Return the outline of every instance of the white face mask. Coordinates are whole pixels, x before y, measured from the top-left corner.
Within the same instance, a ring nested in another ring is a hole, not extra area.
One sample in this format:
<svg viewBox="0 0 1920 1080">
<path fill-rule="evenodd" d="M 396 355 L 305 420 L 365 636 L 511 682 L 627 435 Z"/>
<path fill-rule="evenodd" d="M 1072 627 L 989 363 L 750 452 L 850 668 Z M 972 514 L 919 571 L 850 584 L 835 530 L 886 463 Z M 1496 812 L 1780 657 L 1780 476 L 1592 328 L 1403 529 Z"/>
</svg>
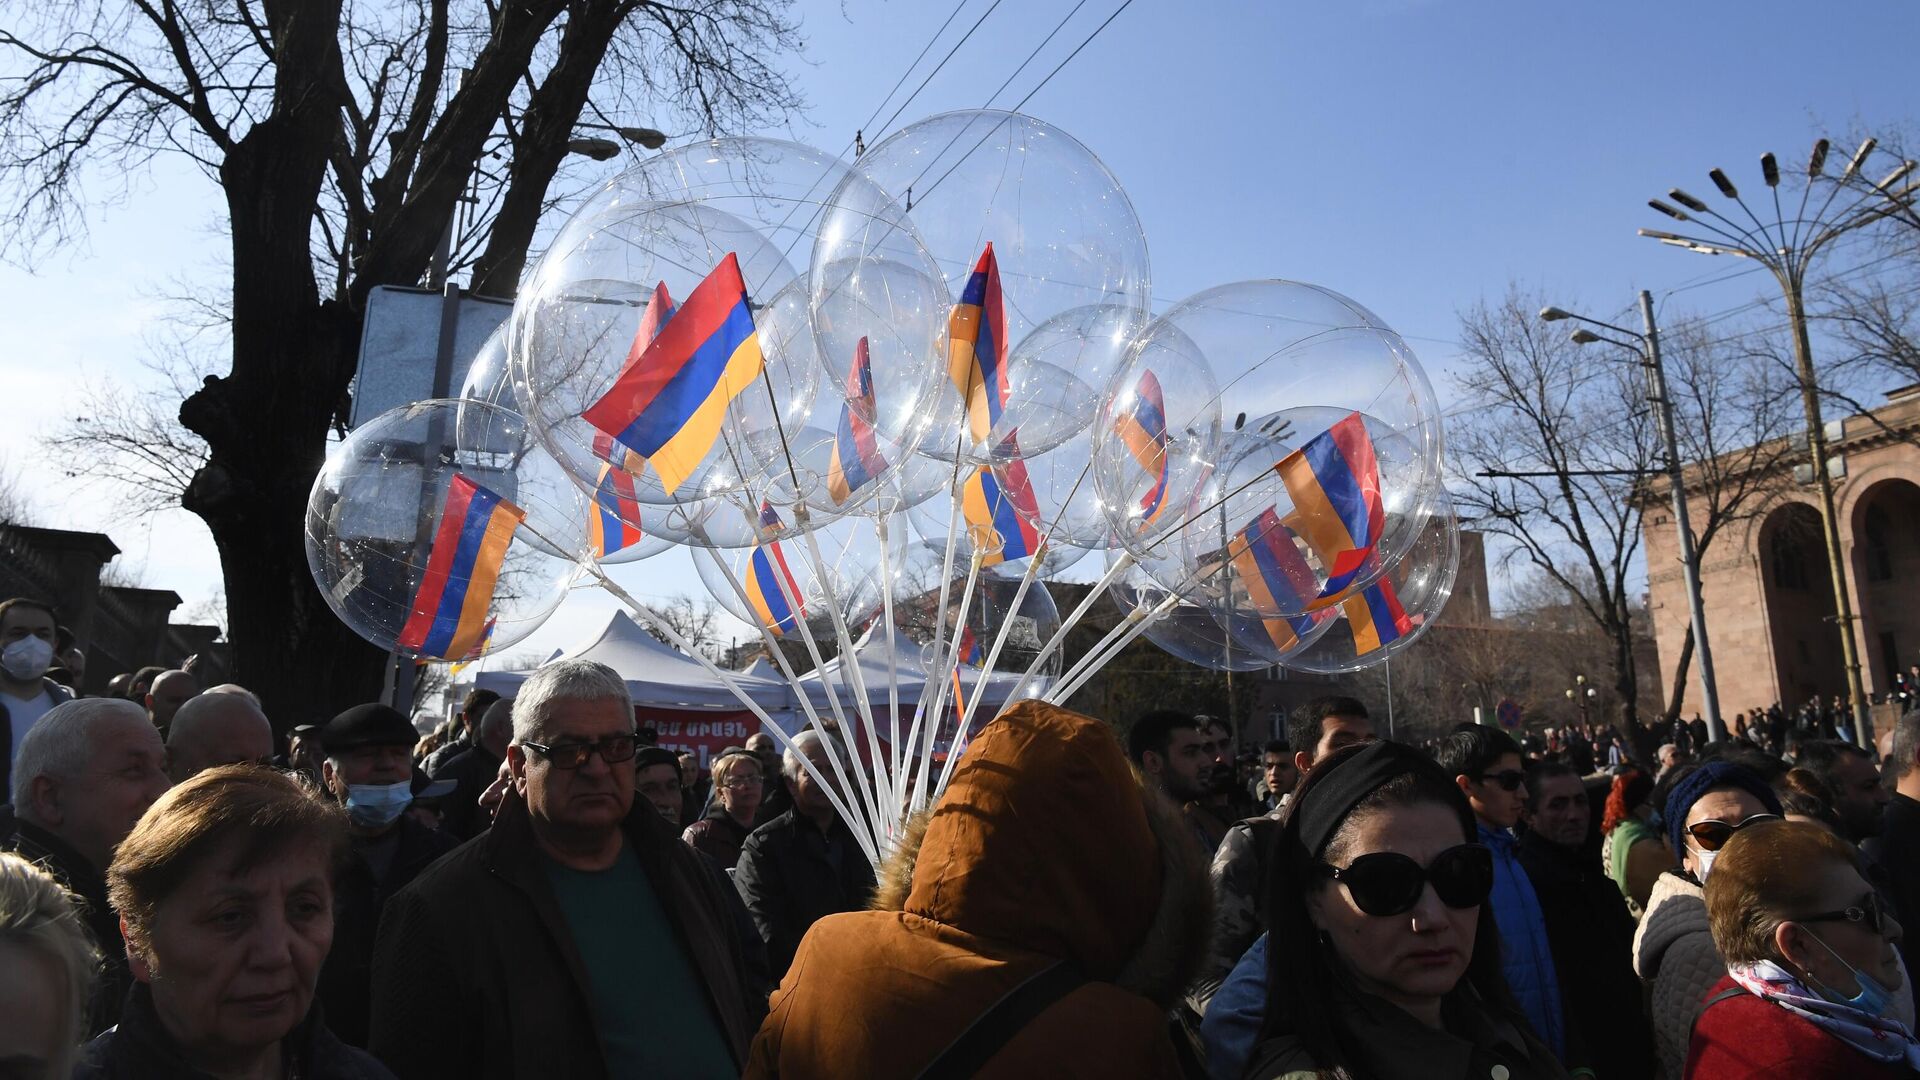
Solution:
<svg viewBox="0 0 1920 1080">
<path fill-rule="evenodd" d="M 0 667 L 11 678 L 17 681 L 26 681 L 42 677 L 51 664 L 53 656 L 53 645 L 45 639 L 35 636 L 29 636 L 9 644 L 0 653 Z"/>
<path fill-rule="evenodd" d="M 1699 865 L 1698 877 L 1703 886 L 1706 881 L 1712 865 L 1719 855 L 1719 851 L 1706 851 L 1695 848 L 1694 853 Z"/>
</svg>

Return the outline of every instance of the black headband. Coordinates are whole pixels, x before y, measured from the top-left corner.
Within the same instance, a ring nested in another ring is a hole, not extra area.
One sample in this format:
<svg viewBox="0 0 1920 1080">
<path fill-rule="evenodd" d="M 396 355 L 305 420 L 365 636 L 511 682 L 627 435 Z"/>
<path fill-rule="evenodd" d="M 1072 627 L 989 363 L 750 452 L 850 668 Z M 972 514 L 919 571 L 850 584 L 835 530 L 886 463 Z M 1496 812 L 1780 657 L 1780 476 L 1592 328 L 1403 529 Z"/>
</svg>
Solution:
<svg viewBox="0 0 1920 1080">
<path fill-rule="evenodd" d="M 1309 859 L 1319 859 L 1357 803 L 1392 780 L 1410 773 L 1429 772 L 1444 783 L 1447 779 L 1442 770 L 1419 750 L 1379 739 L 1330 764 L 1330 770 L 1313 781 L 1295 800 L 1288 826 Z"/>
</svg>

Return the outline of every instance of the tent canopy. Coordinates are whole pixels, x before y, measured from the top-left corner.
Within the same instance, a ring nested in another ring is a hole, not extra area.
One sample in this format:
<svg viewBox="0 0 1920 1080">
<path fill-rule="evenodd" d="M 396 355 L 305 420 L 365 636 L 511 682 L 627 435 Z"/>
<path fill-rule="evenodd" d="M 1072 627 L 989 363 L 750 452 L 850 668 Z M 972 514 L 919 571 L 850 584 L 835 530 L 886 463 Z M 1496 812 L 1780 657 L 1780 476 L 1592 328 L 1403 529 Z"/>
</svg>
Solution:
<svg viewBox="0 0 1920 1080">
<path fill-rule="evenodd" d="M 695 660 L 659 641 L 623 612 L 615 610 L 596 636 L 549 659 L 546 664 L 561 658 L 587 660 L 607 665 L 624 678 L 636 705 L 662 708 L 739 711 L 744 707 L 724 682 Z M 733 676 L 757 705 L 771 713 L 789 709 L 791 698 L 785 681 L 738 672 Z M 475 687 L 511 697 L 534 671 L 482 672 L 475 677 Z"/>
</svg>

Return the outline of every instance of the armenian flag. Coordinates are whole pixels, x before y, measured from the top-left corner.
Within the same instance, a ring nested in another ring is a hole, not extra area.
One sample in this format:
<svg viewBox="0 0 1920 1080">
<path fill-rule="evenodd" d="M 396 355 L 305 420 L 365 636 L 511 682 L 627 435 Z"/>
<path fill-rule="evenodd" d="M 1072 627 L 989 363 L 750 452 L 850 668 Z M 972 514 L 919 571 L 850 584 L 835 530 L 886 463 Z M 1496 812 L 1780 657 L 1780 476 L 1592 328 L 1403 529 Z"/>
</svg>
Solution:
<svg viewBox="0 0 1920 1080">
<path fill-rule="evenodd" d="M 1354 640 L 1356 655 L 1365 655 L 1412 632 L 1416 624 L 1404 610 L 1390 581 L 1384 577 L 1342 602 Z"/>
<path fill-rule="evenodd" d="M 655 339 L 621 373 L 610 390 L 582 414 L 584 420 L 649 462 L 670 495 L 698 468 L 718 437 L 728 403 L 761 375 L 764 364 L 737 256 L 730 252 L 664 323 Z"/>
<path fill-rule="evenodd" d="M 1249 599 L 1276 650 L 1290 650 L 1319 620 L 1311 614 L 1283 615 L 1284 610 L 1298 611 L 1306 606 L 1304 597 L 1314 589 L 1314 573 L 1294 544 L 1290 530 L 1283 526 L 1274 510 L 1268 508 L 1236 533 L 1227 545 L 1228 556 L 1248 594 Z"/>
<path fill-rule="evenodd" d="M 856 490 L 866 485 L 887 468 L 887 462 L 878 447 L 872 423 L 876 407 L 867 337 L 862 336 L 857 343 L 854 361 L 848 375 L 828 475 L 829 494 L 835 507 L 844 504 Z"/>
<path fill-rule="evenodd" d="M 1006 367 L 1007 337 L 1002 293 L 996 257 L 989 241 L 949 318 L 949 372 L 951 381 L 962 396 L 967 411 L 969 428 L 976 442 L 985 442 L 1004 409 L 1010 392 Z"/>
<path fill-rule="evenodd" d="M 970 665 L 978 666 L 983 657 L 983 649 L 972 627 L 962 627 L 957 644 L 957 655 L 960 663 Z"/>
<path fill-rule="evenodd" d="M 522 509 L 460 473 L 452 479 L 431 546 L 427 566 L 413 601 L 411 613 L 396 641 L 397 645 L 421 656 L 439 659 L 464 658 L 488 636 L 488 610 L 512 536 L 526 515 Z"/>
<path fill-rule="evenodd" d="M 481 658 L 485 652 L 497 625 L 497 616 L 487 619 L 479 640 L 464 658 L 452 664 L 449 669 L 449 676 L 457 676 L 475 661 Z"/>
<path fill-rule="evenodd" d="M 637 364 L 643 357 L 647 347 L 656 339 L 661 329 L 676 313 L 677 309 L 664 282 L 660 280 L 642 316 L 635 337 L 623 366 L 623 371 Z"/>
<path fill-rule="evenodd" d="M 998 475 L 993 467 L 980 465 L 962 486 L 962 504 L 965 520 L 977 546 L 984 548 L 992 546 L 992 537 L 998 537 L 999 549 L 982 557 L 982 566 L 990 566 L 1031 556 L 1039 549 L 1038 508 L 1023 461 L 1014 459 L 1001 466 Z"/>
<path fill-rule="evenodd" d="M 806 615 L 799 587 L 790 570 L 778 543 L 770 538 L 783 524 L 771 504 L 763 501 L 760 513 L 760 526 L 765 539 L 751 551 L 743 585 L 749 603 L 762 625 L 778 637 L 797 628 L 796 607 L 798 619 Z"/>
<path fill-rule="evenodd" d="M 603 558 L 638 544 L 643 537 L 640 507 L 635 494 L 634 475 L 610 463 L 603 463 L 600 467 L 593 494 L 592 507 L 589 512 L 588 531 L 592 554 L 597 558 Z"/>
<path fill-rule="evenodd" d="M 1308 607 L 1313 610 L 1328 608 L 1343 601 L 1353 581 L 1367 568 L 1381 537 L 1385 520 L 1376 455 L 1360 414 L 1355 411 L 1275 465 L 1296 509 L 1290 517 L 1327 568 L 1328 578 Z"/>
<path fill-rule="evenodd" d="M 1140 501 L 1141 518 L 1139 528 L 1146 529 L 1155 522 L 1163 508 L 1168 482 L 1168 442 L 1163 391 L 1156 375 L 1149 369 L 1144 371 L 1136 384 L 1132 406 L 1115 421 L 1115 430 L 1134 458 L 1155 482 Z"/>
</svg>

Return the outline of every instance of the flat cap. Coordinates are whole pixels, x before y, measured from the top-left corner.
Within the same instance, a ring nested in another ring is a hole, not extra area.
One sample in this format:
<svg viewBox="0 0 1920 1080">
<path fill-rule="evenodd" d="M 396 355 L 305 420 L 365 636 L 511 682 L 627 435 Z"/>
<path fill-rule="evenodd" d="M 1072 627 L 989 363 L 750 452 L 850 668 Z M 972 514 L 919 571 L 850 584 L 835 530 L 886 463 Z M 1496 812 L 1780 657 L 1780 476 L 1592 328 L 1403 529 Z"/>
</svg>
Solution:
<svg viewBox="0 0 1920 1080">
<path fill-rule="evenodd" d="M 320 735 L 323 747 L 329 753 L 370 745 L 401 745 L 411 747 L 419 738 L 410 720 L 396 710 L 381 703 L 369 703 L 352 707 L 338 714 L 326 723 Z"/>
</svg>

